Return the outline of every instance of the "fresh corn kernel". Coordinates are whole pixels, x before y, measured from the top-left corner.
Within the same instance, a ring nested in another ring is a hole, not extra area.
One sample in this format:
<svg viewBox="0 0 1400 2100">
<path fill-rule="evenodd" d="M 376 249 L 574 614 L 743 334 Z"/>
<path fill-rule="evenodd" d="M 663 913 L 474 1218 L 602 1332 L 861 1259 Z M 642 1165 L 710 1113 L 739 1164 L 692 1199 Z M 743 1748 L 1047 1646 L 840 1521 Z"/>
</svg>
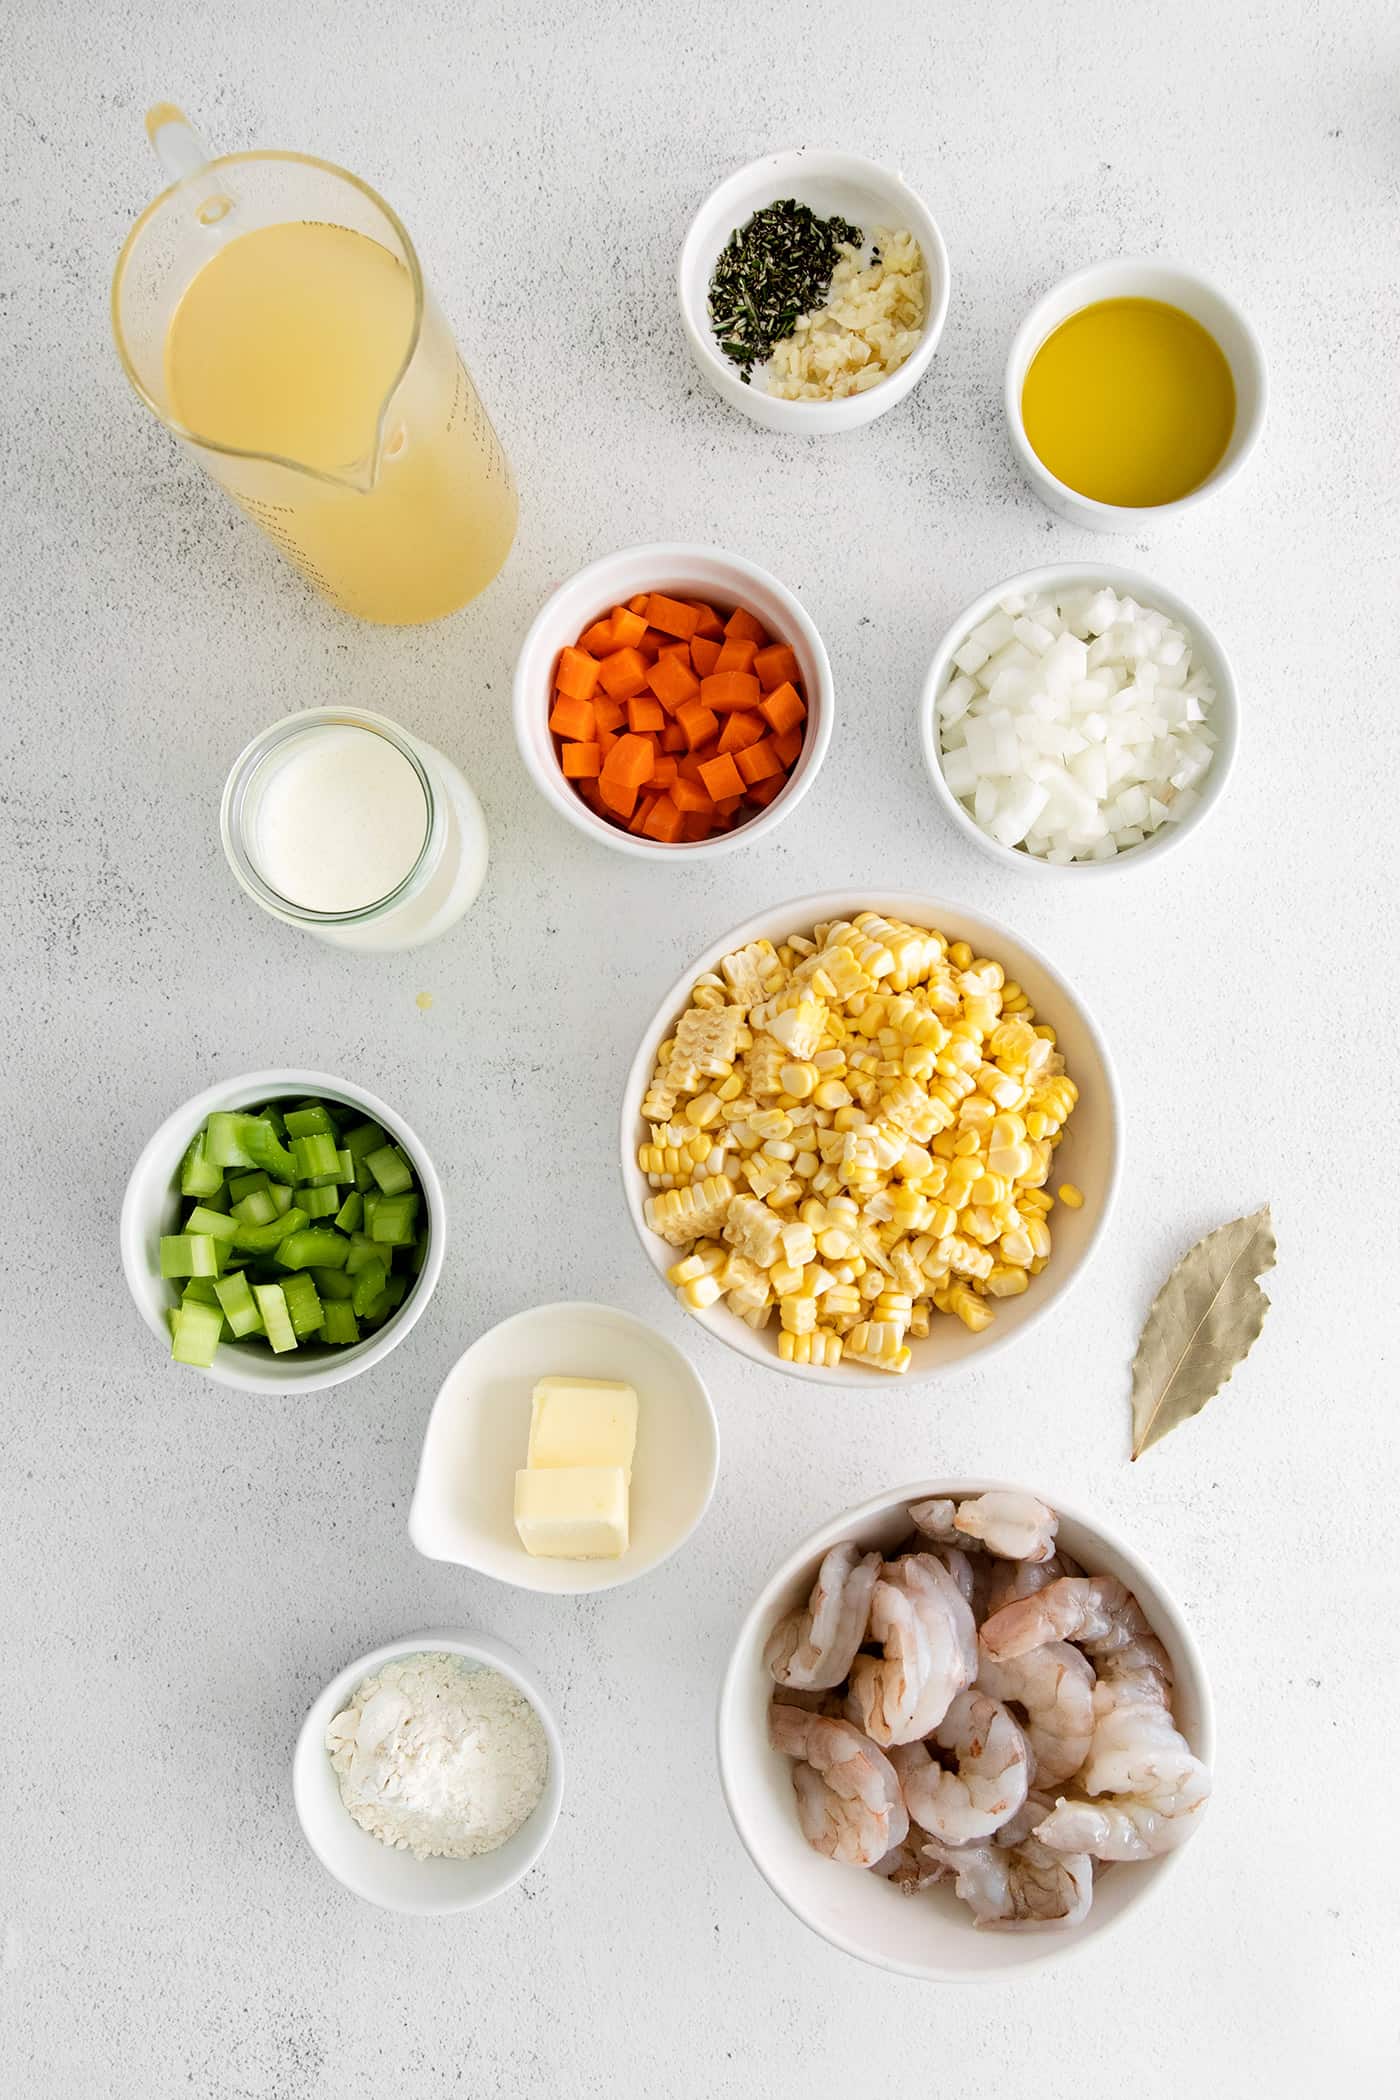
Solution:
<svg viewBox="0 0 1400 2100">
<path fill-rule="evenodd" d="M 837 1334 L 819 1328 L 805 1334 L 798 1334 L 785 1329 L 778 1335 L 778 1352 L 781 1359 L 786 1362 L 831 1367 L 839 1363 L 843 1352 L 842 1338 Z"/>
<path fill-rule="evenodd" d="M 1071 1183 L 1064 1183 L 1059 1186 L 1057 1193 L 1059 1198 L 1068 1208 L 1077 1210 L 1083 1206 L 1085 1199 L 1082 1191 L 1075 1185 Z"/>
<path fill-rule="evenodd" d="M 695 1310 L 703 1310 L 716 1302 L 724 1294 L 717 1277 L 706 1274 L 684 1284 L 680 1287 L 678 1295 L 687 1306 Z"/>
</svg>

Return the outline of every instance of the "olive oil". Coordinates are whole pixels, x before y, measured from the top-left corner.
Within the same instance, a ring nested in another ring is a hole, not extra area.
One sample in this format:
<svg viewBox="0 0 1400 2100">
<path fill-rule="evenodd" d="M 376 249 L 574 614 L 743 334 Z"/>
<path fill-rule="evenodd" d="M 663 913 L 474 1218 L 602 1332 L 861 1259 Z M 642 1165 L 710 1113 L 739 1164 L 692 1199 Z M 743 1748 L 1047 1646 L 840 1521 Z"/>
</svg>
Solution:
<svg viewBox="0 0 1400 2100">
<path fill-rule="evenodd" d="M 1213 336 L 1194 318 L 1173 305 L 1145 298 L 1121 298 L 1092 303 L 1060 324 L 1036 350 L 1022 387 L 1022 418 L 1029 443 L 1050 474 L 1085 498 L 1120 507 L 1153 507 L 1177 501 L 1208 479 L 1226 451 L 1234 426 L 1236 403 L 1231 366 Z"/>
</svg>

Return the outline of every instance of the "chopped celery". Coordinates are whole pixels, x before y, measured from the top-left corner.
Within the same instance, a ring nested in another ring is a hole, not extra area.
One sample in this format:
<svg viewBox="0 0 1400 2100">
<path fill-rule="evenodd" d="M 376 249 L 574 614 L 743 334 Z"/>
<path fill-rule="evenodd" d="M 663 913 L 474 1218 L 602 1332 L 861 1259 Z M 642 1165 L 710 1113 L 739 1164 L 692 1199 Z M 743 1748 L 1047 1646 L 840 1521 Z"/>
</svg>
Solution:
<svg viewBox="0 0 1400 2100">
<path fill-rule="evenodd" d="M 276 1180 L 291 1183 L 303 1177 L 296 1171 L 292 1152 L 284 1148 L 274 1127 L 268 1119 L 250 1119 L 242 1138 L 252 1164 L 263 1169 Z"/>
<path fill-rule="evenodd" d="M 200 1204 L 192 1209 L 185 1221 L 184 1229 L 186 1234 L 200 1234 L 231 1242 L 238 1229 L 238 1220 Z"/>
<path fill-rule="evenodd" d="M 235 1337 L 241 1337 L 262 1331 L 263 1322 L 246 1277 L 238 1272 L 217 1279 L 213 1287 L 225 1319 Z"/>
<path fill-rule="evenodd" d="M 222 1270 L 221 1242 L 210 1236 L 201 1234 L 163 1235 L 160 1241 L 160 1270 L 163 1278 L 172 1279 L 218 1275 Z"/>
<path fill-rule="evenodd" d="M 279 1264 L 288 1269 L 301 1269 L 314 1266 L 337 1268 L 345 1266 L 350 1246 L 345 1237 L 328 1228 L 297 1229 L 279 1244 L 276 1251 Z"/>
<path fill-rule="evenodd" d="M 325 1107 L 318 1103 L 310 1103 L 284 1114 L 285 1133 L 292 1139 L 315 1134 L 335 1135 L 335 1127 Z"/>
<path fill-rule="evenodd" d="M 334 1177 L 338 1171 L 338 1150 L 333 1137 L 321 1132 L 292 1139 L 291 1154 L 296 1166 L 295 1180 L 306 1182 L 328 1175 Z"/>
<path fill-rule="evenodd" d="M 227 1185 L 223 1185 L 198 1200 L 206 1209 L 227 1215 L 231 1209 L 232 1200 Z"/>
<path fill-rule="evenodd" d="M 355 1163 L 354 1156 L 346 1149 L 342 1147 L 338 1151 L 337 1179 L 344 1183 L 352 1183 L 355 1175 Z"/>
<path fill-rule="evenodd" d="M 380 1190 L 387 1195 L 397 1195 L 412 1189 L 414 1182 L 412 1169 L 405 1155 L 397 1146 L 387 1144 L 368 1155 L 366 1162 Z"/>
<path fill-rule="evenodd" d="M 345 1148 L 357 1162 L 386 1143 L 388 1134 L 377 1123 L 367 1120 L 353 1127 L 344 1135 L 343 1142 Z"/>
<path fill-rule="evenodd" d="M 298 1188 L 295 1197 L 298 1207 L 304 1209 L 312 1220 L 334 1217 L 340 1207 L 340 1198 L 336 1187 L 311 1185 Z"/>
<path fill-rule="evenodd" d="M 335 1345 L 353 1344 L 359 1340 L 359 1330 L 353 1306 L 344 1300 L 334 1300 L 325 1304 L 323 1308 L 324 1318 L 321 1337 L 325 1343 Z"/>
<path fill-rule="evenodd" d="M 299 1232 L 308 1222 L 305 1213 L 294 1206 L 288 1212 L 265 1223 L 255 1224 L 241 1224 L 234 1244 L 240 1250 L 251 1253 L 263 1253 L 278 1247 L 283 1240 Z"/>
<path fill-rule="evenodd" d="M 308 1271 L 323 1300 L 350 1300 L 353 1296 L 355 1286 L 354 1277 L 348 1270 L 313 1266 Z"/>
<path fill-rule="evenodd" d="M 324 1311 L 315 1286 L 310 1277 L 302 1271 L 286 1277 L 281 1287 L 294 1333 L 299 1341 L 321 1330 L 324 1320 Z"/>
<path fill-rule="evenodd" d="M 401 1276 L 388 1278 L 382 1290 L 366 1305 L 362 1307 L 358 1297 L 355 1301 L 355 1310 L 361 1313 L 367 1324 L 377 1324 L 383 1321 L 402 1301 L 407 1291 L 407 1280 Z"/>
<path fill-rule="evenodd" d="M 271 1184 L 266 1173 L 260 1170 L 254 1170 L 249 1172 L 230 1176 L 227 1183 L 228 1193 L 233 1204 L 237 1204 L 256 1191 L 270 1189 Z"/>
<path fill-rule="evenodd" d="M 352 1273 L 364 1268 L 372 1263 L 377 1263 L 387 1268 L 389 1257 L 387 1251 L 373 1242 L 366 1233 L 356 1232 L 350 1236 L 349 1249 L 344 1266 Z"/>
<path fill-rule="evenodd" d="M 383 1196 L 376 1207 L 369 1230 L 372 1240 L 392 1245 L 410 1245 L 414 1242 L 419 1201 L 417 1194 Z"/>
<path fill-rule="evenodd" d="M 296 1200 L 293 1191 L 286 1183 L 272 1183 L 269 1188 L 268 1193 L 271 1198 L 276 1214 L 281 1215 L 293 1207 Z"/>
<path fill-rule="evenodd" d="M 371 1261 L 359 1270 L 352 1302 L 355 1315 L 364 1315 L 383 1292 L 387 1281 L 387 1272 L 383 1261 L 375 1259 Z"/>
<path fill-rule="evenodd" d="M 363 1198 L 358 1192 L 352 1189 L 346 1196 L 335 1216 L 335 1224 L 337 1228 L 347 1233 L 360 1229 L 363 1217 Z"/>
<path fill-rule="evenodd" d="M 193 1277 L 185 1283 L 182 1295 L 182 1303 L 196 1302 L 210 1305 L 219 1303 L 217 1292 L 218 1279 L 207 1277 Z"/>
<path fill-rule="evenodd" d="M 282 1112 L 277 1103 L 271 1101 L 257 1111 L 258 1119 L 268 1123 L 280 1141 L 285 1135 L 285 1125 Z"/>
<path fill-rule="evenodd" d="M 207 1158 L 204 1133 L 201 1129 L 192 1140 L 182 1160 L 180 1179 L 180 1192 L 185 1197 L 207 1198 L 215 1194 L 222 1185 L 223 1170 Z"/>
<path fill-rule="evenodd" d="M 415 1240 L 411 1265 L 412 1269 L 415 1274 L 421 1271 L 427 1256 L 430 1234 L 426 1224 Z"/>
<path fill-rule="evenodd" d="M 252 1191 L 234 1205 L 231 1214 L 239 1225 L 260 1226 L 271 1223 L 280 1213 L 269 1187 Z"/>
<path fill-rule="evenodd" d="M 362 1196 L 362 1233 L 368 1237 L 373 1237 L 373 1224 L 382 1198 L 377 1189 L 371 1188 Z"/>
<path fill-rule="evenodd" d="M 268 1340 L 275 1353 L 285 1353 L 296 1348 L 297 1343 L 282 1287 L 276 1284 L 262 1285 L 253 1285 L 253 1294 L 266 1331 Z"/>
<path fill-rule="evenodd" d="M 355 1158 L 354 1188 L 357 1192 L 365 1193 L 375 1189 L 376 1185 L 371 1171 L 364 1157 Z"/>
<path fill-rule="evenodd" d="M 176 1311 L 173 1324 L 171 1356 L 176 1361 L 199 1368 L 209 1368 L 213 1363 L 223 1326 L 223 1315 L 218 1307 L 190 1301 L 181 1305 Z"/>
<path fill-rule="evenodd" d="M 249 1115 L 227 1112 L 213 1112 L 208 1119 L 205 1132 L 205 1156 L 210 1163 L 221 1168 L 249 1168 L 258 1164 L 246 1149 L 243 1141 L 245 1133 L 256 1120 Z"/>
</svg>

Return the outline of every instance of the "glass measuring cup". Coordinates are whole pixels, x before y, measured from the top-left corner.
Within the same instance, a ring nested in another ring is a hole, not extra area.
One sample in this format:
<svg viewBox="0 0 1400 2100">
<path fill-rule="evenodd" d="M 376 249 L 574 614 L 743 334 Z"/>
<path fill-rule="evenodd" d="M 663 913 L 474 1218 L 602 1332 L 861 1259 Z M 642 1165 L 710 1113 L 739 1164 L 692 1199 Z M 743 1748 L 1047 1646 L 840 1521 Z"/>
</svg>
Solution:
<svg viewBox="0 0 1400 2100">
<path fill-rule="evenodd" d="M 322 160 L 287 152 L 243 152 L 211 160 L 181 112 L 166 103 L 148 113 L 147 128 L 171 185 L 143 212 L 120 253 L 112 288 L 112 323 L 123 366 L 138 395 L 314 587 L 347 613 L 393 625 L 433 620 L 459 609 L 495 578 L 514 537 L 518 506 L 512 473 L 468 372 L 425 285 L 413 243 L 392 209 L 356 176 Z"/>
</svg>

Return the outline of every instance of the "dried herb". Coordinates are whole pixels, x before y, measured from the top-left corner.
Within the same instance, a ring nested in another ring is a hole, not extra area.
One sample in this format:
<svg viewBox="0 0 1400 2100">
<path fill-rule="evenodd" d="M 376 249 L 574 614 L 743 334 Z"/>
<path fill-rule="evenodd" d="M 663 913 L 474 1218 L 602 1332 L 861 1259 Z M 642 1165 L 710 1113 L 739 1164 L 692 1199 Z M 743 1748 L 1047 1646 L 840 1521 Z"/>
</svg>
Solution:
<svg viewBox="0 0 1400 2100">
<path fill-rule="evenodd" d="M 716 264 L 709 287 L 709 314 L 722 352 L 741 369 L 742 382 L 749 384 L 753 365 L 767 360 L 775 344 L 791 334 L 799 317 L 823 305 L 842 247 L 862 244 L 861 230 L 840 218 L 819 219 L 809 207 L 789 198 L 764 207 L 731 235 Z"/>
<path fill-rule="evenodd" d="M 1276 1247 L 1269 1207 L 1208 1233 L 1182 1257 L 1153 1301 L 1133 1364 L 1133 1460 L 1184 1421 L 1199 1412 L 1227 1381 L 1257 1339 L 1270 1301 L 1256 1279 L 1274 1265 Z"/>
</svg>

